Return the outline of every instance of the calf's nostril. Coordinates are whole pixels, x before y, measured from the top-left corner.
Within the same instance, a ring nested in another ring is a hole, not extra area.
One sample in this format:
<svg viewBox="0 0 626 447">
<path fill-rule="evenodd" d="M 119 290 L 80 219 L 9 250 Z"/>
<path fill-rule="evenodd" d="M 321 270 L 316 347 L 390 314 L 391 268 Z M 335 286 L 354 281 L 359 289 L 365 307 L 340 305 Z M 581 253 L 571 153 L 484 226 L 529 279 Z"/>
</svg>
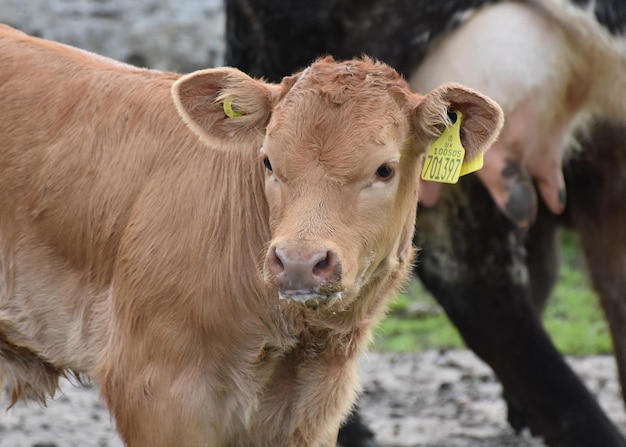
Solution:
<svg viewBox="0 0 626 447">
<path fill-rule="evenodd" d="M 276 276 L 285 271 L 284 263 L 280 256 L 284 256 L 284 254 L 278 249 L 275 246 L 271 251 L 268 261 L 268 266 L 271 273 Z"/>
<path fill-rule="evenodd" d="M 314 273 L 317 269 L 317 271 L 323 270 L 327 268 L 329 264 L 329 260 L 330 259 L 326 258 L 323 260 L 318 262 L 314 267 Z"/>
<path fill-rule="evenodd" d="M 337 269 L 336 256 L 332 251 L 328 251 L 321 255 L 324 257 L 316 263 L 312 269 L 312 273 L 316 276 L 327 279 L 334 275 Z"/>
</svg>

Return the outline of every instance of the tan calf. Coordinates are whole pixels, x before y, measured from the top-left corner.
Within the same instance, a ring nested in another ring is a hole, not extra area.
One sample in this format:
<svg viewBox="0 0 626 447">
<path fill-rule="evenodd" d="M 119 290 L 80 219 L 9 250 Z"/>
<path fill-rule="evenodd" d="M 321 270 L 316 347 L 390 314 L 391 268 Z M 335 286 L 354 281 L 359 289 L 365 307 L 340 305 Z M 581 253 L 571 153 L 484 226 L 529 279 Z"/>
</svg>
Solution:
<svg viewBox="0 0 626 447">
<path fill-rule="evenodd" d="M 332 446 L 340 423 L 356 395 L 356 357 L 366 346 L 371 328 L 384 314 L 385 302 L 407 275 L 413 253 L 411 244 L 417 199 L 418 172 L 425 147 L 444 129 L 448 110 L 460 110 L 464 117 L 461 137 L 470 159 L 493 143 L 502 123 L 501 110 L 491 100 L 458 85 L 445 85 L 425 96 L 410 93 L 405 82 L 389 67 L 366 59 L 338 63 L 326 58 L 275 86 L 256 80 L 232 68 L 209 69 L 184 76 L 138 69 L 2 27 L 0 31 L 0 375 L 8 384 L 13 401 L 21 397 L 42 399 L 54 393 L 59 375 L 78 374 L 98 383 L 124 441 L 131 446 Z"/>
</svg>

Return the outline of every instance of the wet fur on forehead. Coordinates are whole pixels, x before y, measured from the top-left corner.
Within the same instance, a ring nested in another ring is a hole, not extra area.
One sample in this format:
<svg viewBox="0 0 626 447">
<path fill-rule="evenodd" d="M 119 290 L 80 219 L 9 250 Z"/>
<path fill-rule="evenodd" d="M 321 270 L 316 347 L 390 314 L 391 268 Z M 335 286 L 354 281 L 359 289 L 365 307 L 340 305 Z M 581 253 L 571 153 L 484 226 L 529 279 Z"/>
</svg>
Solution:
<svg viewBox="0 0 626 447">
<path fill-rule="evenodd" d="M 354 98 L 356 93 L 382 88 L 388 90 L 390 94 L 399 100 L 404 99 L 403 90 L 409 90 L 406 82 L 396 70 L 385 64 L 365 56 L 361 58 L 343 62 L 337 62 L 331 56 L 327 56 L 319 59 L 306 69 L 283 80 L 283 94 L 301 92 L 312 89 L 330 105 L 340 105 Z"/>
<path fill-rule="evenodd" d="M 409 90 L 403 78 L 391 67 L 366 57 L 346 62 L 335 62 L 330 56 L 319 60 L 303 71 L 283 80 L 274 115 L 268 129 L 268 135 L 273 141 L 272 146 L 279 146 L 282 153 L 288 151 L 307 158 L 307 163 L 294 163 L 295 166 L 311 166 L 309 162 L 314 161 L 324 167 L 327 174 L 346 180 L 359 171 L 356 160 L 362 157 L 362 151 L 367 147 L 382 146 L 409 133 L 403 125 L 409 122 L 411 103 L 407 101 Z"/>
</svg>

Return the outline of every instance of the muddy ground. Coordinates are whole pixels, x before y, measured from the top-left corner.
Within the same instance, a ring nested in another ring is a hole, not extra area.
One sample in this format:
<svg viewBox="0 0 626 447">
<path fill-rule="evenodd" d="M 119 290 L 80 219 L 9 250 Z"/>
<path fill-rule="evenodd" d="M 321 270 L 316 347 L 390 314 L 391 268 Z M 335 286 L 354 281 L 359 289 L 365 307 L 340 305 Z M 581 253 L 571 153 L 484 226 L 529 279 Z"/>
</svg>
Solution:
<svg viewBox="0 0 626 447">
<path fill-rule="evenodd" d="M 361 404 L 364 417 L 377 434 L 377 440 L 382 447 L 540 447 L 544 444 L 527 433 L 517 437 L 506 424 L 506 408 L 500 396 L 501 388 L 489 369 L 469 351 L 457 350 L 442 352 L 432 350 L 417 354 L 368 353 L 361 363 L 363 390 Z M 0 447 L 119 447 L 123 445 L 116 435 L 105 407 L 99 402 L 97 388 L 77 388 L 66 382 L 62 386 L 62 393 L 44 409 L 36 404 L 19 404 L 7 412 L 0 411 Z M 609 356 L 594 356 L 585 358 L 568 358 L 574 369 L 582 376 L 605 410 L 621 429 L 626 430 L 626 418 L 617 383 L 613 358 Z M 4 408 L 9 403 L 5 393 L 1 403 Z"/>
</svg>

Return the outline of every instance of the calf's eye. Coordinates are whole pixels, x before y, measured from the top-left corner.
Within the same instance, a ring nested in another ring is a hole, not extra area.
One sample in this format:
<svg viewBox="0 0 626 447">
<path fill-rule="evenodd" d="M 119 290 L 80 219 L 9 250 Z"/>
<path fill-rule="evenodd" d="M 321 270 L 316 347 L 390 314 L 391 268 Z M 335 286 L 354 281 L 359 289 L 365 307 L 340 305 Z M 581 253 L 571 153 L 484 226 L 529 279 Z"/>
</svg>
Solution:
<svg viewBox="0 0 626 447">
<path fill-rule="evenodd" d="M 270 172 L 272 172 L 273 171 L 272 166 L 270 162 L 268 157 L 267 156 L 263 158 L 263 163 L 266 169 Z"/>
<path fill-rule="evenodd" d="M 376 177 L 382 180 L 389 180 L 394 176 L 395 172 L 394 168 L 388 164 L 382 164 L 376 171 Z"/>
</svg>

